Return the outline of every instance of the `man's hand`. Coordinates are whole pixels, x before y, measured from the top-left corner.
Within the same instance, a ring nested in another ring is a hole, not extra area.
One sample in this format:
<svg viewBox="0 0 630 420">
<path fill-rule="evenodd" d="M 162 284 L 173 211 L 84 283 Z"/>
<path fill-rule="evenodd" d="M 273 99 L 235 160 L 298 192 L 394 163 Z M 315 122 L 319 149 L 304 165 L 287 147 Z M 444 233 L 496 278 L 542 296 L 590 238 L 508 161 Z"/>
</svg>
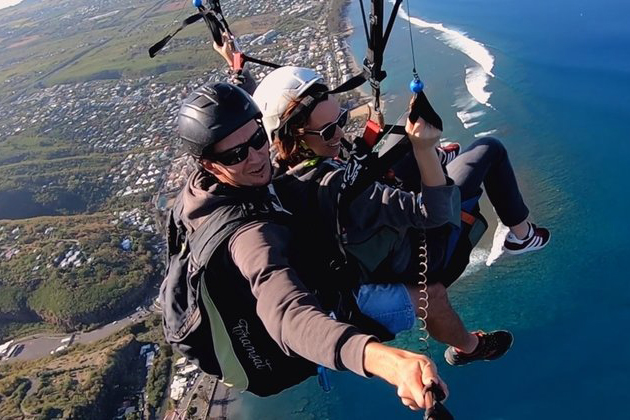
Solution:
<svg viewBox="0 0 630 420">
<path fill-rule="evenodd" d="M 397 372 L 398 378 L 396 385 L 398 388 L 398 395 L 401 399 L 402 403 L 413 410 L 430 407 L 433 403 L 433 396 L 427 393 L 428 388 L 433 384 L 437 384 L 443 389 L 445 394 L 448 395 L 448 389 L 437 374 L 437 368 L 430 358 L 412 353 L 410 357 L 405 357 L 400 363 L 400 367 Z"/>
<path fill-rule="evenodd" d="M 413 410 L 423 409 L 431 406 L 433 402 L 432 395 L 426 392 L 432 383 L 439 385 L 448 397 L 448 388 L 438 375 L 436 365 L 426 356 L 391 347 L 375 342 L 371 342 L 366 345 L 364 352 L 364 367 L 366 371 L 382 378 L 397 387 L 397 392 L 403 404 Z"/>
<path fill-rule="evenodd" d="M 407 118 L 405 129 L 410 140 L 414 146 L 424 150 L 427 150 L 435 148 L 441 136 L 442 132 L 438 129 L 427 123 L 420 117 L 414 124 Z"/>
</svg>

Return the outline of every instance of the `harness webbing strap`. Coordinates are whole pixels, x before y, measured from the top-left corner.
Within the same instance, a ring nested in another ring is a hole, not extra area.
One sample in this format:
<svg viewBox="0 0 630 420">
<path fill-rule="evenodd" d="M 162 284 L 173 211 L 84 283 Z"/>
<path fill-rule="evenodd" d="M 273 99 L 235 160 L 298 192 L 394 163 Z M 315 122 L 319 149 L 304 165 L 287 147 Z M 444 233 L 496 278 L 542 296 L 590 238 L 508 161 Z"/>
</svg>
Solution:
<svg viewBox="0 0 630 420">
<path fill-rule="evenodd" d="M 180 31 L 190 24 L 196 22 L 202 18 L 202 14 L 199 13 L 194 15 L 190 16 L 183 21 L 180 27 L 149 48 L 149 54 L 151 58 L 155 57 L 158 51 L 159 51 Z"/>
<path fill-rule="evenodd" d="M 383 50 L 384 50 L 389 38 L 392 29 L 398 12 L 400 6 L 402 2 L 402 0 L 396 0 L 396 2 L 393 7 L 392 13 L 391 13 L 385 33 L 383 37 Z"/>
<path fill-rule="evenodd" d="M 226 20 L 223 15 L 219 0 L 208 1 L 209 9 L 202 4 L 198 6 L 199 13 L 186 18 L 181 25 L 177 29 L 149 48 L 149 55 L 153 59 L 159 51 L 165 47 L 168 42 L 180 31 L 190 24 L 194 23 L 201 19 L 203 19 L 211 33 L 214 41 L 217 45 L 222 46 L 223 42 L 222 34 L 226 33 L 233 36 Z M 245 62 L 250 62 L 273 68 L 278 68 L 282 66 L 280 65 L 246 55 L 238 51 L 235 55 L 234 71 L 238 71 L 242 69 Z"/>
<path fill-rule="evenodd" d="M 354 89 L 360 86 L 367 81 L 367 77 L 365 73 L 361 73 L 354 76 L 334 89 L 327 92 L 329 94 L 334 94 L 346 92 Z"/>
<path fill-rule="evenodd" d="M 363 0 L 360 0 L 359 2 L 362 15 L 363 24 L 367 42 L 369 43 L 370 37 L 369 30 L 367 25 L 367 21 L 366 17 L 365 10 L 363 3 Z"/>
<path fill-rule="evenodd" d="M 476 220 L 476 217 L 473 215 L 462 210 L 461 213 L 461 220 L 469 225 L 473 225 Z"/>
<path fill-rule="evenodd" d="M 441 119 L 435 110 L 434 110 L 424 92 L 422 91 L 415 95 L 410 107 L 409 120 L 414 124 L 420 116 L 421 118 L 429 124 L 443 132 L 443 124 Z"/>
<path fill-rule="evenodd" d="M 383 128 L 383 132 L 387 134 L 406 135 L 405 127 L 401 125 L 396 125 L 386 124 Z"/>
<path fill-rule="evenodd" d="M 258 64 L 276 69 L 282 67 L 282 65 L 281 65 L 263 60 L 252 57 L 245 54 L 242 55 L 244 62 L 250 62 Z"/>
</svg>

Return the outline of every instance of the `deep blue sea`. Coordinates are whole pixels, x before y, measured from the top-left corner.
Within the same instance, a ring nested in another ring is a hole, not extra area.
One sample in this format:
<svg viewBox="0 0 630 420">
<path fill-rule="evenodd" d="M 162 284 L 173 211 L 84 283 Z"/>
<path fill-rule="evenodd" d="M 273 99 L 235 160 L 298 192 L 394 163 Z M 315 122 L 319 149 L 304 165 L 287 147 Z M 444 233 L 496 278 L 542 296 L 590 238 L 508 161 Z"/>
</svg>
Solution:
<svg viewBox="0 0 630 420">
<path fill-rule="evenodd" d="M 544 251 L 498 260 L 488 268 L 485 263 L 492 241 L 492 228 L 474 255 L 469 272 L 449 290 L 454 305 L 469 329 L 507 328 L 515 334 L 514 348 L 500 360 L 455 368 L 443 362 L 444 345 L 432 342 L 431 352 L 452 392 L 447 405 L 457 419 L 630 419 L 630 408 L 626 406 L 630 392 L 630 262 L 629 193 L 630 161 L 630 3 L 619 0 L 557 0 L 552 2 L 539 0 L 413 0 L 410 11 L 418 71 L 427 86 L 427 94 L 445 121 L 444 136 L 465 146 L 478 136 L 491 134 L 504 140 L 534 221 L 551 229 L 552 241 Z M 394 388 L 377 379 L 367 380 L 348 373 L 332 373 L 333 392 L 323 393 L 314 379 L 267 400 L 245 395 L 239 417 L 255 419 L 344 419 L 421 418 L 401 405 Z M 399 17 L 389 45 L 385 67 L 389 75 L 385 85 L 388 121 L 395 121 L 408 102 L 407 84 L 412 77 L 408 22 Z M 357 60 L 361 61 L 366 51 L 358 1 L 354 1 L 350 11 L 355 30 L 349 41 Z M 397 344 L 411 350 L 418 347 L 415 332 L 397 338 Z M 491 221 L 496 218 L 486 203 L 485 213 Z"/>
</svg>

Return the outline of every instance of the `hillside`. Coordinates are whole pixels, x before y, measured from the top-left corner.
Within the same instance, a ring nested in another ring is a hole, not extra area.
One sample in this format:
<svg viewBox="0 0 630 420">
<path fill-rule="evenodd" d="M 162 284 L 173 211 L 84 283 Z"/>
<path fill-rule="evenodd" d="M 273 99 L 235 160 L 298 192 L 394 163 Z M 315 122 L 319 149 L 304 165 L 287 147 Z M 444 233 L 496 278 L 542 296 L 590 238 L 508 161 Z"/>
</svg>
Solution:
<svg viewBox="0 0 630 420">
<path fill-rule="evenodd" d="M 154 317 L 143 323 L 127 328 L 115 335 L 90 345 L 75 344 L 69 349 L 36 361 L 0 365 L 0 410 L 3 419 L 20 419 L 25 417 L 44 418 L 63 418 L 110 419 L 114 417 L 119 407 L 133 406 L 139 404 L 133 396 L 146 393 L 150 401 L 161 400 L 169 374 L 171 357 L 170 348 L 161 341 L 159 318 Z M 139 350 L 145 344 L 159 350 L 158 360 L 163 360 L 167 363 L 156 362 L 153 367 L 147 368 L 144 357 Z M 157 408 L 154 402 L 147 407 Z M 157 368 L 162 374 L 155 374 Z"/>
</svg>

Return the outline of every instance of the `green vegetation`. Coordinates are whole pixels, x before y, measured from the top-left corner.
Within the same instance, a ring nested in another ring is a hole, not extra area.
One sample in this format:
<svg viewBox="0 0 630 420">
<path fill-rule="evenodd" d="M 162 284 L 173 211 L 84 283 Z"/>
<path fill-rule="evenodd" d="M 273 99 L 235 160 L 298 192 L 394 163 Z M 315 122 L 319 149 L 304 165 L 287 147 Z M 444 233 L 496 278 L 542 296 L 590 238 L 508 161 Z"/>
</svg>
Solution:
<svg viewBox="0 0 630 420">
<path fill-rule="evenodd" d="M 81 149 L 76 147 L 76 145 L 72 142 L 40 137 L 18 136 L 11 136 L 0 142 L 0 165 L 5 165 L 23 161 L 57 159 L 76 155 Z"/>
<path fill-rule="evenodd" d="M 41 418 L 72 418 L 111 419 L 124 398 L 140 389 L 145 378 L 144 358 L 139 356 L 139 348 L 146 343 L 143 339 L 159 337 L 159 319 L 153 316 L 143 323 L 129 327 L 110 337 L 90 345 L 75 345 L 68 350 L 57 355 L 30 362 L 16 362 L 0 365 L 0 410 L 3 419 L 30 417 Z M 164 381 L 163 377 L 156 372 L 151 381 Z M 162 368 L 166 370 L 166 380 L 168 380 L 169 363 L 164 363 Z M 154 389 L 156 385 L 149 381 L 147 388 L 151 385 Z"/>
<path fill-rule="evenodd" d="M 160 348 L 159 352 L 155 359 L 154 364 L 149 370 L 147 379 L 146 398 L 148 406 L 152 413 L 155 413 L 160 407 L 164 397 L 170 379 L 173 353 L 171 346 L 167 344 L 162 344 Z"/>
<path fill-rule="evenodd" d="M 146 97 L 140 105 L 132 98 L 119 107 L 120 101 L 144 86 L 137 78 L 155 74 L 168 78 L 183 72 L 198 75 L 221 60 L 214 54 L 199 54 L 199 49 L 208 47 L 202 34 L 206 30 L 202 24 L 192 26 L 186 37 L 177 39 L 168 53 L 151 60 L 147 53 L 148 47 L 173 26 L 174 18 L 182 18 L 169 2 L 119 0 L 89 4 L 75 0 L 47 1 L 40 2 L 25 1 L 18 7 L 0 9 L 0 100 L 7 111 L 0 132 L 0 339 L 38 331 L 85 328 L 109 322 L 155 293 L 162 269 L 158 231 L 138 229 L 139 222 L 112 224 L 114 211 L 140 209 L 144 217 L 155 217 L 150 204 L 154 189 L 139 190 L 123 197 L 125 187 L 135 187 L 141 171 L 134 171 L 133 165 L 162 164 L 164 160 L 129 162 L 126 168 L 129 172 L 116 181 L 111 179 L 122 172 L 121 163 L 129 154 L 150 153 L 152 149 L 140 143 L 142 136 L 160 140 L 165 134 L 146 131 L 154 121 L 162 121 L 165 110 L 160 104 L 173 93 L 150 102 Z M 129 77 L 136 80 L 122 86 L 108 80 L 93 84 L 59 86 L 43 90 L 47 86 L 101 79 Z M 75 264 L 60 265 L 68 252 L 79 252 Z M 134 243 L 130 251 L 121 250 L 121 241 L 128 238 Z M 159 177 L 154 177 L 149 187 L 159 186 Z"/>
<path fill-rule="evenodd" d="M 0 380 L 0 410 L 3 414 L 3 415 L 8 417 L 21 415 L 20 404 L 25 397 L 31 384 L 28 379 L 14 375 L 10 375 L 1 379 Z"/>
<path fill-rule="evenodd" d="M 171 375 L 171 369 L 173 362 L 174 354 L 171 346 L 166 343 L 162 332 L 162 321 L 160 315 L 153 315 L 144 321 L 144 325 L 147 331 L 138 335 L 138 340 L 145 342 L 154 342 L 159 344 L 159 351 L 155 357 L 153 366 L 149 368 L 147 375 L 146 391 L 146 400 L 152 415 L 156 414 L 160 407 L 164 398 Z"/>
<path fill-rule="evenodd" d="M 72 329 L 107 322 L 126 310 L 156 285 L 162 262 L 154 260 L 151 251 L 155 243 L 155 236 L 109 223 L 110 217 L 99 214 L 87 216 L 74 216 L 60 219 L 49 217 L 0 224 L 6 232 L 19 228 L 19 239 L 11 242 L 21 249 L 20 253 L 0 265 L 0 320 L 31 321 L 43 320 L 62 329 Z M 91 263 L 61 269 L 55 265 L 67 254 L 68 250 L 79 250 L 82 262 L 91 257 Z M 120 243 L 125 238 L 132 239 L 132 249 L 128 251 L 121 250 Z"/>
<path fill-rule="evenodd" d="M 0 85 L 0 97 L 9 98 L 16 93 L 29 91 L 38 86 L 50 86 L 60 83 L 80 82 L 92 80 L 130 78 L 190 69 L 202 69 L 219 64 L 221 60 L 213 54 L 199 54 L 200 50 L 209 46 L 199 42 L 207 38 L 207 31 L 202 24 L 192 26 L 186 33 L 194 42 L 151 60 L 147 52 L 150 45 L 158 40 L 171 27 L 176 18 L 181 19 L 180 9 L 162 8 L 168 2 L 153 2 L 148 0 L 115 2 L 98 6 L 100 11 L 104 13 L 119 11 L 110 17 L 94 21 L 83 20 L 81 13 L 86 4 L 74 0 L 57 2 L 53 5 L 49 2 L 33 3 L 26 7 L 22 6 L 17 10 L 0 9 L 0 51 L 3 57 L 0 67 L 0 80 L 11 81 Z"/>
<path fill-rule="evenodd" d="M 51 214 L 75 214 L 87 211 L 91 212 L 100 210 L 111 193 L 111 189 L 100 180 L 112 166 L 122 159 L 115 155 L 90 154 L 83 156 L 62 157 L 54 159 L 34 159 L 0 166 L 0 214 L 0 218 L 23 218 Z"/>
<path fill-rule="evenodd" d="M 60 357 L 48 357 L 35 362 L 0 365 L 0 397 L 0 411 L 8 418 L 27 416 L 40 416 L 44 418 L 53 418 L 59 416 L 67 418 L 85 409 L 95 402 L 98 396 L 103 390 L 104 380 L 119 360 L 114 357 L 117 353 L 138 345 L 133 336 L 127 335 L 100 343 L 90 350 L 80 346 Z M 32 392 L 26 392 L 32 387 Z"/>
<path fill-rule="evenodd" d="M 29 336 L 40 333 L 58 333 L 62 331 L 58 328 L 45 322 L 35 322 L 26 323 L 22 322 L 4 322 L 0 323 L 0 337 L 3 337 L 3 340 L 12 338 Z"/>
<path fill-rule="evenodd" d="M 203 24 L 192 25 L 172 42 L 167 51 L 153 59 L 148 56 L 148 48 L 176 26 L 175 22 L 192 13 L 192 9 L 187 5 L 143 0 L 131 2 L 123 0 L 99 5 L 99 14 L 115 13 L 107 17 L 91 21 L 84 19 L 85 3 L 74 0 L 68 0 L 53 3 L 48 1 L 20 5 L 20 8 L 0 10 L 0 53 L 3 58 L 0 64 L 0 80 L 9 82 L 0 84 L 0 98 L 9 99 L 21 92 L 28 92 L 39 86 L 52 86 L 59 83 L 70 83 L 96 80 L 130 78 L 190 71 L 197 75 L 207 69 L 223 65 L 222 60 L 215 54 L 208 51 L 209 34 Z M 279 19 L 272 15 L 261 15 L 237 20 L 231 19 L 231 26 L 236 34 L 252 33 L 261 34 L 273 27 Z"/>
</svg>

